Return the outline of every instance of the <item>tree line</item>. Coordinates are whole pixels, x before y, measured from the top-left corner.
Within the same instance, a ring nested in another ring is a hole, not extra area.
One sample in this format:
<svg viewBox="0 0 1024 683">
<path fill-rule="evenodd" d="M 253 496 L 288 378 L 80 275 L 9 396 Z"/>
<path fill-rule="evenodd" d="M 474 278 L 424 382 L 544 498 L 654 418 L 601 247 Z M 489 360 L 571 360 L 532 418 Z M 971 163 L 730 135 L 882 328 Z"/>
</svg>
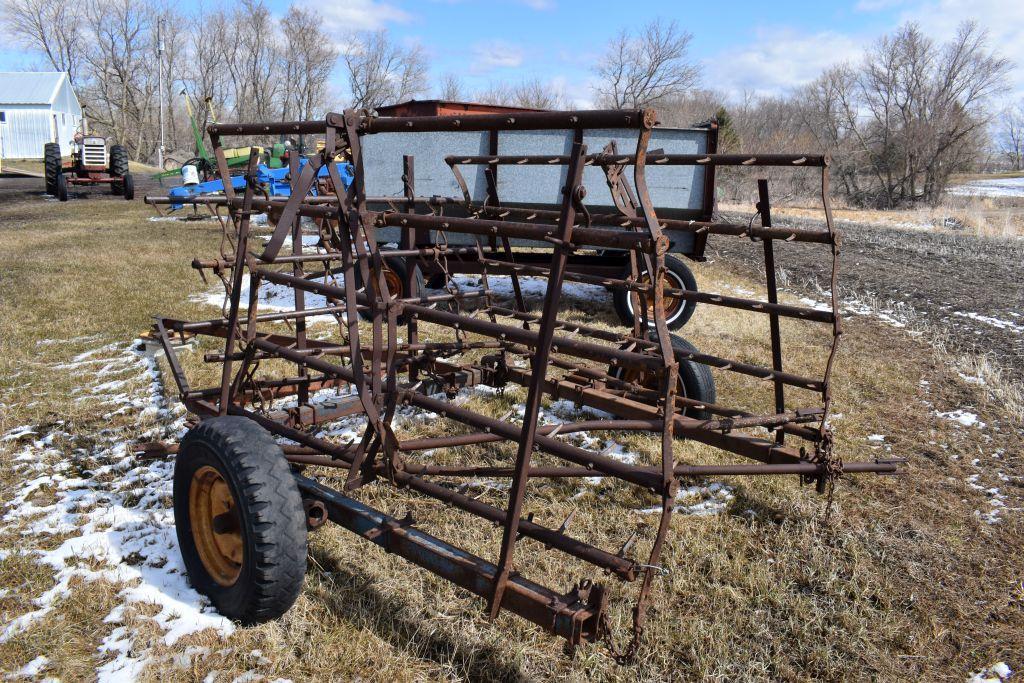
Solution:
<svg viewBox="0 0 1024 683">
<path fill-rule="evenodd" d="M 575 104 L 561 89 L 539 79 L 494 82 L 480 90 L 469 90 L 458 74 L 445 73 L 432 83 L 428 54 L 420 47 L 400 45 L 384 30 L 350 34 L 341 50 L 316 12 L 293 4 L 281 18 L 274 15 L 263 0 L 244 0 L 186 17 L 170 6 L 157 7 L 144 0 L 87 0 L 71 7 L 65 0 L 0 0 L 5 27 L 23 46 L 41 55 L 49 67 L 68 72 L 95 125 L 127 146 L 134 159 L 152 160 L 159 142 L 158 115 L 160 98 L 169 107 L 166 119 L 167 149 L 192 152 L 193 145 L 182 93 L 192 102 L 200 131 L 217 116 L 225 120 L 293 120 L 321 116 L 326 110 L 348 106 L 371 109 L 417 96 L 546 109 L 571 108 Z M 963 23 L 953 39 L 941 43 L 925 35 L 916 24 L 907 24 L 873 42 L 858 61 L 834 65 L 809 84 L 778 96 L 730 96 L 701 86 L 701 72 L 690 51 L 691 35 L 676 23 L 658 20 L 613 36 L 593 68 L 595 106 L 615 108 L 657 107 L 663 125 L 689 125 L 715 117 L 719 120 L 721 151 L 782 152 L 824 152 L 833 157 L 834 190 L 853 204 L 886 207 L 939 200 L 952 173 L 971 169 L 997 139 L 1001 155 L 1018 169 L 1024 153 L 1024 105 L 997 114 L 991 103 L 1005 88 L 1011 64 L 989 46 L 986 33 L 974 22 Z M 340 97 L 331 85 L 339 71 L 348 93 Z M 158 63 L 164 71 L 163 92 L 159 90 Z"/>
</svg>

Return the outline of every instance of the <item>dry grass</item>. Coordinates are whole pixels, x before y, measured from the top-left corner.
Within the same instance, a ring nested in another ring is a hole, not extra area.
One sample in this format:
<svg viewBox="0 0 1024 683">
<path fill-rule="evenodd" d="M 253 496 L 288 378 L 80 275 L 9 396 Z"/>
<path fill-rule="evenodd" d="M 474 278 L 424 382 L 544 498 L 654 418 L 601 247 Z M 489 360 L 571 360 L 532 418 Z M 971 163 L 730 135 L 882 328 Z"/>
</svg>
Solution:
<svg viewBox="0 0 1024 683">
<path fill-rule="evenodd" d="M 655 605 L 639 663 L 617 667 L 601 647 L 585 647 L 567 659 L 558 641 L 512 615 L 487 624 L 481 601 L 336 527 L 313 535 L 305 590 L 284 619 L 223 638 L 208 630 L 167 646 L 144 613 L 129 618 L 137 648 L 151 652 L 144 680 L 228 680 L 247 672 L 305 680 L 507 680 L 561 678 L 572 680 L 812 679 L 958 680 L 998 660 L 1024 667 L 1023 517 L 1008 511 L 999 525 L 985 524 L 974 512 L 987 507 L 986 495 L 967 486 L 974 457 L 1014 478 L 1024 474 L 1022 435 L 1002 405 L 952 371 L 921 341 L 860 316 L 849 323 L 835 379 L 838 449 L 849 461 L 884 454 L 910 460 L 907 477 L 847 476 L 838 488 L 833 516 L 826 521 L 823 501 L 791 479 L 729 479 L 736 496 L 725 515 L 675 518 L 664 563 L 673 573 L 656 584 Z M 0 273 L 0 433 L 19 425 L 66 420 L 75 434 L 87 435 L 111 426 L 72 393 L 86 378 L 52 368 L 78 352 L 138 335 L 155 312 L 200 319 L 214 312 L 187 299 L 204 288 L 186 264 L 193 255 L 213 252 L 218 234 L 212 224 L 150 223 L 140 205 L 100 201 L 60 205 L 49 203 L 0 207 Z M 79 586 L 32 629 L 0 646 L 0 669 L 11 672 L 42 653 L 56 663 L 46 674 L 79 681 L 105 660 L 95 650 L 112 626 L 101 623 L 116 601 L 115 587 L 96 582 Z M 652 502 L 621 485 L 601 484 L 572 499 L 577 487 L 558 483 L 533 486 L 527 505 L 544 524 L 557 525 L 573 505 L 577 508 L 573 533 L 615 549 L 635 526 L 650 532 L 650 519 L 630 511 Z M 499 539 L 494 530 L 402 491 L 371 485 L 359 498 L 394 515 L 412 511 L 423 528 L 485 557 L 494 557 Z M 701 350 L 765 364 L 767 322 L 738 312 L 704 306 L 685 330 Z M 20 554 L 0 561 L 0 622 L 32 609 L 31 600 L 52 584 L 48 571 Z M 526 540 L 519 556 L 522 573 L 560 589 L 595 571 Z M 784 325 L 788 370 L 819 374 L 828 337 L 822 326 Z M 720 394 L 755 408 L 766 405 L 769 391 L 754 381 L 718 373 Z M 705 264 L 696 266 L 698 280 L 706 290 L 758 289 L 757 285 Z M 566 317 L 613 327 L 611 309 L 576 300 Z M 934 413 L 970 405 L 989 426 L 985 430 L 961 428 Z M 501 462 L 512 452 L 507 447 L 467 449 L 445 457 Z M 719 462 L 721 455 L 695 443 L 679 443 L 679 456 L 693 463 Z M 0 547 L 42 548 L 54 539 L 20 536 L 15 528 L 0 536 Z M 470 398 L 474 406 L 500 415 L 523 397 L 511 392 L 500 399 Z M 650 437 L 625 436 L 617 440 L 648 459 L 657 452 Z M 6 501 L 19 483 L 0 454 L 0 492 Z M 407 422 L 405 435 L 456 430 L 454 425 Z M 1020 478 L 1004 484 L 1011 504 L 1020 507 Z M 36 344 L 42 339 L 84 337 L 70 346 Z M 201 352 L 183 356 L 190 371 L 201 367 Z M 480 490 L 484 500 L 501 505 L 502 492 Z M 885 434 L 884 445 L 865 440 L 870 434 Z M 624 624 L 629 614 L 618 609 L 612 618 Z M 125 432 L 144 428 L 125 419 Z"/>
<path fill-rule="evenodd" d="M 953 234 L 1003 238 L 1024 237 L 1024 202 L 1019 199 L 963 196 L 946 196 L 940 205 L 934 207 L 924 206 L 916 208 L 893 210 L 875 210 L 844 206 L 838 200 L 834 200 L 834 215 L 837 220 L 913 230 L 925 229 Z M 793 217 L 820 219 L 822 215 L 820 206 L 799 204 L 772 206 L 772 213 L 777 218 Z M 751 208 L 746 205 L 722 205 L 721 210 L 751 213 Z"/>
</svg>

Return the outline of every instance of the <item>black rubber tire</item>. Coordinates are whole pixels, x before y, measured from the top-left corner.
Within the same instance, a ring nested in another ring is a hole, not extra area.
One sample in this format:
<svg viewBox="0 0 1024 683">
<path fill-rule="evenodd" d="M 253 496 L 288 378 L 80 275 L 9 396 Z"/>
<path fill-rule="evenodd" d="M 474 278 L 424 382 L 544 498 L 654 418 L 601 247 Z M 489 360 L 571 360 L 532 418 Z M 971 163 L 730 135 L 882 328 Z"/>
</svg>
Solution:
<svg viewBox="0 0 1024 683">
<path fill-rule="evenodd" d="M 111 193 L 118 196 L 123 195 L 125 191 L 125 184 L 121 179 L 129 173 L 128 158 L 127 152 L 124 146 L 120 145 L 114 145 L 110 147 L 108 174 L 115 179 L 110 185 Z"/>
<path fill-rule="evenodd" d="M 59 201 L 64 202 L 68 201 L 68 194 L 67 181 L 64 173 L 60 173 L 57 175 L 55 191 L 56 195 Z"/>
<path fill-rule="evenodd" d="M 134 179 L 132 174 L 128 173 L 123 176 L 123 182 L 122 193 L 125 200 L 133 200 L 134 196 Z"/>
<path fill-rule="evenodd" d="M 716 400 L 716 386 L 709 366 L 687 360 L 679 361 L 679 376 L 680 380 L 679 395 L 702 402 L 713 404 Z M 699 353 L 695 346 L 678 335 L 671 334 L 670 339 L 673 349 L 679 350 L 689 353 Z M 703 420 L 711 418 L 711 413 L 705 410 L 697 410 L 690 408 L 683 410 L 684 415 L 697 419 Z M 620 366 L 611 366 L 608 375 L 618 378 L 622 376 L 624 369 Z M 657 333 L 653 329 L 648 331 L 647 337 L 652 341 L 657 341 Z"/>
<path fill-rule="evenodd" d="M 174 471 L 174 507 L 177 536 L 189 579 L 195 589 L 208 597 L 222 615 L 247 625 L 262 623 L 279 617 L 291 607 L 301 590 L 307 561 L 307 527 L 301 496 L 283 452 L 267 431 L 248 418 L 237 416 L 209 418 L 189 431 L 181 442 Z M 213 466 L 228 484 L 239 512 L 243 543 L 243 559 L 239 575 L 231 586 L 223 586 L 211 577 L 200 558 L 193 535 L 189 511 L 189 492 L 195 472 L 203 466 Z"/>
<path fill-rule="evenodd" d="M 57 176 L 61 174 L 62 166 L 60 147 L 58 143 L 44 143 L 44 172 L 46 193 L 50 195 L 55 196 L 57 192 Z"/>
<path fill-rule="evenodd" d="M 666 275 L 666 283 L 668 287 L 698 292 L 696 280 L 692 272 L 684 262 L 678 258 L 669 255 L 665 257 Z M 634 320 L 629 291 L 622 289 L 614 289 L 613 294 L 613 302 L 614 308 L 622 323 L 628 327 L 633 327 Z M 696 301 L 686 300 L 666 322 L 670 330 L 677 330 L 684 326 L 692 316 L 696 308 Z M 630 276 L 628 267 L 623 278 Z"/>
<path fill-rule="evenodd" d="M 424 280 L 421 269 L 418 266 L 415 271 L 414 288 L 415 291 L 411 294 L 404 291 L 407 270 L 404 258 L 389 258 L 385 257 L 385 263 L 388 269 L 394 272 L 403 284 L 403 290 L 398 298 L 403 298 L 420 295 L 423 291 L 425 287 Z M 358 289 L 363 289 L 361 271 L 356 267 L 356 285 Z M 368 310 L 360 311 L 360 317 L 365 320 L 372 320 L 372 316 Z M 400 315 L 396 321 L 400 324 L 404 324 L 407 320 L 406 316 Z"/>
</svg>

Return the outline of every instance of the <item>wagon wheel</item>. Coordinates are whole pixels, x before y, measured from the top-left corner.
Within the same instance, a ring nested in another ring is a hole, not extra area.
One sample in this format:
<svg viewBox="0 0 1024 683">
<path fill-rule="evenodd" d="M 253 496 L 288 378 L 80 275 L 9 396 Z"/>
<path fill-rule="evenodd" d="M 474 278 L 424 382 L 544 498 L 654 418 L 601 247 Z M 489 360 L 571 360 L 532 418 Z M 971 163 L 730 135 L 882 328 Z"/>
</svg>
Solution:
<svg viewBox="0 0 1024 683">
<path fill-rule="evenodd" d="M 665 258 L 665 287 L 697 292 L 696 280 L 691 270 L 680 259 L 669 256 Z M 684 326 L 694 313 L 697 302 L 665 295 L 664 302 L 666 323 L 670 329 L 675 330 Z M 632 326 L 634 318 L 633 303 L 629 291 L 622 289 L 616 289 L 613 294 L 614 309 L 625 326 Z M 653 319 L 654 307 L 653 296 L 646 296 L 648 320 Z M 645 270 L 639 277 L 640 283 L 649 284 L 652 279 Z M 631 275 L 627 268 L 624 278 Z"/>
<path fill-rule="evenodd" d="M 422 272 L 418 266 L 414 272 L 413 292 L 406 292 L 405 287 L 407 268 L 404 260 L 400 258 L 384 258 L 384 280 L 389 292 L 393 297 L 406 298 L 419 295 L 424 290 L 424 285 Z M 360 316 L 366 320 L 373 319 L 368 310 L 360 311 Z M 357 288 L 362 288 L 361 274 L 357 268 L 356 275 Z M 408 318 L 401 314 L 396 321 L 400 324 L 404 324 Z M 370 287 L 375 290 L 376 286 L 375 280 L 371 278 Z"/>
<path fill-rule="evenodd" d="M 714 403 L 716 399 L 716 389 L 713 376 L 708 366 L 689 360 L 679 361 L 677 395 L 705 403 Z M 655 372 L 641 368 L 616 365 L 609 368 L 608 374 L 618 379 L 639 384 L 645 388 L 656 391 L 661 391 L 661 380 Z M 670 338 L 673 349 L 689 353 L 698 353 L 697 348 L 680 336 L 672 334 Z M 682 411 L 684 415 L 697 419 L 710 419 L 710 411 L 687 408 Z M 657 341 L 657 333 L 651 329 L 647 336 L 652 341 Z"/>
<path fill-rule="evenodd" d="M 209 598 L 220 613 L 245 624 L 260 623 L 279 617 L 295 602 L 302 585 L 307 553 L 306 519 L 300 494 L 282 451 L 267 431 L 246 417 L 229 416 L 209 419 L 189 431 L 181 443 L 174 472 L 174 503 L 176 530 L 186 570 L 193 586 Z"/>
</svg>

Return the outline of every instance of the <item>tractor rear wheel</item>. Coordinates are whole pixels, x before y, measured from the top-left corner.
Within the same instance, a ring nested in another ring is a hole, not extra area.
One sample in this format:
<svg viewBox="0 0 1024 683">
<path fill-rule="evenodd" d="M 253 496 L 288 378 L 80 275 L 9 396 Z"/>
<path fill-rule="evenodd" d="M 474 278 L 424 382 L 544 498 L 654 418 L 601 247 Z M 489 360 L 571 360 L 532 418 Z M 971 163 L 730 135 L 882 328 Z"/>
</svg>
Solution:
<svg viewBox="0 0 1024 683">
<path fill-rule="evenodd" d="M 188 432 L 181 443 L 175 465 L 173 497 L 177 537 L 190 582 L 196 590 L 207 596 L 222 615 L 248 625 L 266 622 L 284 614 L 295 601 L 301 589 L 307 561 L 307 522 L 300 493 L 282 450 L 267 431 L 247 417 L 225 416 L 206 420 Z"/>
<path fill-rule="evenodd" d="M 55 194 L 58 200 L 65 203 L 68 199 L 68 193 L 67 182 L 65 174 L 62 172 L 57 174 L 55 190 Z"/>
<path fill-rule="evenodd" d="M 110 149 L 108 173 L 112 178 L 121 179 L 129 173 L 128 157 L 127 152 L 125 147 L 121 145 L 113 145 Z M 115 195 L 122 195 L 125 191 L 125 183 L 119 180 L 115 180 L 111 185 L 111 192 Z"/>
<path fill-rule="evenodd" d="M 57 176 L 61 174 L 61 155 L 59 143 L 44 143 L 44 170 L 46 193 L 55 196 L 57 193 Z"/>
</svg>

